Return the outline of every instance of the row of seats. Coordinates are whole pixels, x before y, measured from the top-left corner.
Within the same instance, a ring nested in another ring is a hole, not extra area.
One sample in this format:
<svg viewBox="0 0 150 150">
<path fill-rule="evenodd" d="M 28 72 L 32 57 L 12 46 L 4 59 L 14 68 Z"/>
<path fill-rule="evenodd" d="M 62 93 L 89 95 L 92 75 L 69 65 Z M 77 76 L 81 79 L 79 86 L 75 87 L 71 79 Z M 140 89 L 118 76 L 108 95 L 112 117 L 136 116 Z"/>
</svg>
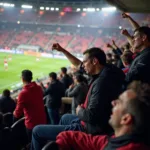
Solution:
<svg viewBox="0 0 150 150">
<path fill-rule="evenodd" d="M 6 47 L 10 47 L 10 49 L 15 48 L 21 44 L 26 44 L 30 45 L 39 46 L 44 49 L 47 50 L 51 50 L 52 44 L 55 43 L 60 43 L 62 46 L 63 47 L 68 49 L 69 51 L 73 52 L 77 53 L 76 52 L 80 53 L 92 46 L 100 47 L 107 51 L 106 43 L 111 40 L 110 36 L 105 36 L 97 37 L 91 36 L 71 35 L 65 34 L 61 35 L 53 34 L 42 32 L 25 31 L 20 31 L 16 33 L 13 31 L 8 32 L 3 30 L 4 31 L 0 31 L 0 37 L 1 41 L 0 42 L 0 46 L 4 48 Z M 123 40 L 120 38 L 116 43 L 120 45 L 121 44 L 123 44 Z"/>
<path fill-rule="evenodd" d="M 19 21 L 28 22 L 48 23 L 54 23 L 69 24 L 73 24 L 92 25 L 97 25 L 103 27 L 114 27 L 114 28 L 118 27 L 119 23 L 122 26 L 128 27 L 128 25 L 124 20 L 123 22 L 121 17 L 120 16 L 121 12 L 112 13 L 96 12 L 91 13 L 81 12 L 71 12 L 67 13 L 63 12 L 64 13 L 56 12 L 51 12 L 47 11 L 47 12 L 30 11 L 22 10 L 15 8 L 12 10 L 6 10 L 2 12 L 0 12 L 1 13 L 0 18 L 0 20 L 4 21 L 17 22 L 19 19 Z M 132 14 L 137 21 L 140 22 L 145 23 L 149 21 L 149 14 Z"/>
</svg>

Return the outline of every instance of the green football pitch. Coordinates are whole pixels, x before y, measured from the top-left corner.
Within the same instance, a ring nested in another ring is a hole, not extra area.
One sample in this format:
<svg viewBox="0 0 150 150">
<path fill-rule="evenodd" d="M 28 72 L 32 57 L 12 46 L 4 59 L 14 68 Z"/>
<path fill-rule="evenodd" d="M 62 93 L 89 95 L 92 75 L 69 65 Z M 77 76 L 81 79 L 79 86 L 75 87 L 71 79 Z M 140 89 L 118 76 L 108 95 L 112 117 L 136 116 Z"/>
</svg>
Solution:
<svg viewBox="0 0 150 150">
<path fill-rule="evenodd" d="M 0 92 L 1 94 L 3 90 L 7 88 L 11 90 L 16 89 L 16 88 L 21 86 L 22 85 L 21 78 L 21 71 L 25 69 L 28 69 L 32 71 L 33 75 L 33 80 L 35 80 L 38 78 L 44 77 L 49 75 L 47 74 L 53 71 L 54 72 L 58 72 L 60 69 L 60 67 L 68 66 L 70 65 L 69 61 L 64 59 L 48 58 L 43 58 L 43 57 L 38 61 L 36 61 L 36 57 L 34 56 L 29 56 L 14 54 L 12 54 L 12 60 L 10 61 L 8 61 L 8 69 L 9 70 L 5 71 L 4 66 L 4 57 L 7 57 L 8 59 L 9 54 L 7 53 L 0 53 Z"/>
</svg>

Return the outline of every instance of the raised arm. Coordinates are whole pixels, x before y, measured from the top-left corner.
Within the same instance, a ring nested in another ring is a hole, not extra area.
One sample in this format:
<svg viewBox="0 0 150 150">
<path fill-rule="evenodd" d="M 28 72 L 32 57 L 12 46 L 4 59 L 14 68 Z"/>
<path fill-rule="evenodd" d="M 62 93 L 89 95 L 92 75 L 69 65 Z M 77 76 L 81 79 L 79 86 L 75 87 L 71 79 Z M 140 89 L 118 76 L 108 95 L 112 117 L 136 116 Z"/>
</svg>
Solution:
<svg viewBox="0 0 150 150">
<path fill-rule="evenodd" d="M 121 30 L 121 34 L 125 36 L 126 36 L 127 39 L 130 45 L 133 46 L 133 38 L 126 29 L 122 29 L 124 30 Z"/>
<path fill-rule="evenodd" d="M 123 18 L 127 18 L 129 22 L 133 28 L 134 30 L 140 27 L 139 25 L 132 17 L 125 13 L 123 13 L 122 16 Z"/>
<path fill-rule="evenodd" d="M 79 67 L 82 62 L 77 58 L 70 53 L 59 45 L 58 43 L 54 43 L 52 47 L 52 50 L 56 50 L 63 53 L 74 66 Z"/>
</svg>

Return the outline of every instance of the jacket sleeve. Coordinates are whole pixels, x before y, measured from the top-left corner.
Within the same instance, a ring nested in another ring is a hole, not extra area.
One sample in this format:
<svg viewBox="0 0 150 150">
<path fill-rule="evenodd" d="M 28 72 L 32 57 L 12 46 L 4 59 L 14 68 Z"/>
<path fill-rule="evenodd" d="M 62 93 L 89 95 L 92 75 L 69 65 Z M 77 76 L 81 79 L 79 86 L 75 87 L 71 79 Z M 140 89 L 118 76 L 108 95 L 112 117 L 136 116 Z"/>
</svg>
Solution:
<svg viewBox="0 0 150 150">
<path fill-rule="evenodd" d="M 122 51 L 118 48 L 116 49 L 114 49 L 112 50 L 114 54 L 118 55 L 119 56 L 123 55 L 122 54 Z"/>
<path fill-rule="evenodd" d="M 150 63 L 147 61 L 150 61 L 146 59 L 144 60 L 145 59 L 140 59 L 137 64 L 130 69 L 128 75 L 127 73 L 126 79 L 127 83 L 129 83 L 134 80 L 145 80 L 145 77 L 150 75 Z"/>
<path fill-rule="evenodd" d="M 68 92 L 68 96 L 70 97 L 74 97 L 75 96 L 79 93 L 80 87 L 79 86 L 75 86 L 73 89 L 69 89 Z"/>
<path fill-rule="evenodd" d="M 92 135 L 77 131 L 65 131 L 67 132 L 62 132 L 57 136 L 56 141 L 56 142 L 61 150 L 92 150 L 97 149 L 95 150 L 103 148 L 106 144 L 107 143 L 106 136 L 92 136 Z"/>
<path fill-rule="evenodd" d="M 23 114 L 23 110 L 25 107 L 25 102 L 26 98 L 24 94 L 25 93 L 20 93 L 18 97 L 18 99 L 15 111 L 13 112 L 15 113 L 13 113 L 16 118 L 20 118 Z"/>
<path fill-rule="evenodd" d="M 101 79 L 97 81 L 92 85 L 93 87 L 92 86 L 90 93 L 91 91 L 90 99 L 88 101 L 88 107 L 84 109 L 85 108 L 81 108 L 78 113 L 78 117 L 83 121 L 88 123 L 93 124 L 97 122 L 97 119 L 101 118 L 102 119 L 104 118 L 105 106 L 108 106 L 109 103 L 107 97 L 108 97 L 109 85 L 110 84 L 108 80 L 106 83 L 106 79 L 104 82 L 103 79 L 104 78 Z"/>
</svg>

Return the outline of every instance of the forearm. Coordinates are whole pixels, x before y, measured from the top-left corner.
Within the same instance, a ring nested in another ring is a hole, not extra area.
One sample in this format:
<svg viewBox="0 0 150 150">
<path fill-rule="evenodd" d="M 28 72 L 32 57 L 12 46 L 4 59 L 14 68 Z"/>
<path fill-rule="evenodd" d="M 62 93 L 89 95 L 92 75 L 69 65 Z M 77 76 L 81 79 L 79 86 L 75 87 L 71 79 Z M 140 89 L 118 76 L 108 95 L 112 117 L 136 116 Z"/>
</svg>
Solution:
<svg viewBox="0 0 150 150">
<path fill-rule="evenodd" d="M 127 35 L 126 37 L 130 45 L 133 46 L 133 37 L 131 35 Z"/>
<path fill-rule="evenodd" d="M 23 114 L 23 107 L 21 106 L 17 106 L 14 112 L 13 113 L 14 117 L 16 118 L 20 118 Z"/>
<path fill-rule="evenodd" d="M 118 48 L 116 44 L 115 46 L 113 43 L 112 47 L 114 47 L 112 48 L 116 50 Z"/>
<path fill-rule="evenodd" d="M 63 53 L 74 66 L 79 67 L 81 63 L 81 61 L 70 53 L 64 49 L 62 51 Z"/>
<path fill-rule="evenodd" d="M 130 17 L 128 17 L 128 20 L 131 25 L 132 26 L 134 30 L 140 27 L 138 23 Z"/>
</svg>

